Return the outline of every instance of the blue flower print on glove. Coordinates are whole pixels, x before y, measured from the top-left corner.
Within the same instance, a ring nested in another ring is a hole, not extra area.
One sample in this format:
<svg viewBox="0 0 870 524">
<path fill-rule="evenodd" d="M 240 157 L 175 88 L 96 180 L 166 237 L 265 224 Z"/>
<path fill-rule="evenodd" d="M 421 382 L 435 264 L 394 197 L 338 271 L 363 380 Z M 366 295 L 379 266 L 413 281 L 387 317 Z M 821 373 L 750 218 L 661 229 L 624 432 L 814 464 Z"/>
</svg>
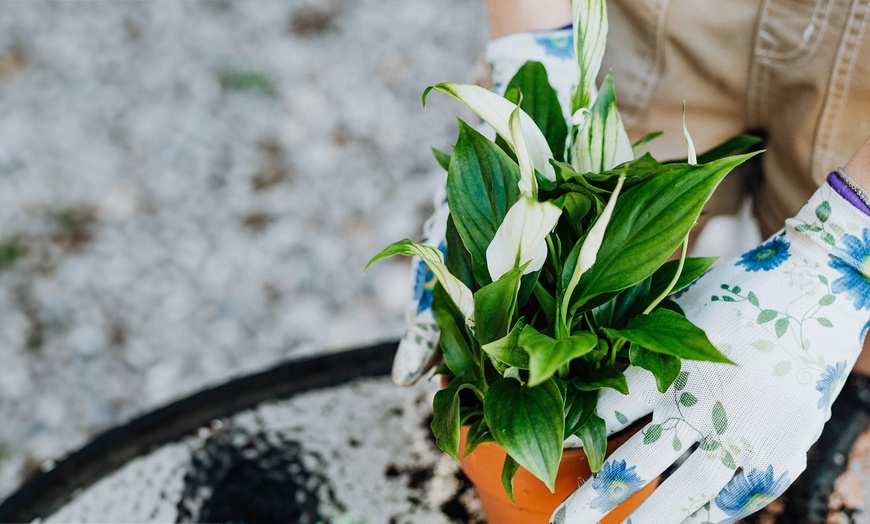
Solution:
<svg viewBox="0 0 870 524">
<path fill-rule="evenodd" d="M 434 274 L 425 262 L 421 260 L 418 263 L 415 280 L 414 295 L 414 301 L 418 304 L 417 309 L 418 314 L 431 308 L 433 297 L 433 291 L 437 280 Z M 438 248 L 446 258 L 446 242 L 442 240 Z"/>
<path fill-rule="evenodd" d="M 864 229 L 862 235 L 863 239 L 847 234 L 843 235 L 842 240 L 846 248 L 834 248 L 834 253 L 829 254 L 829 266 L 840 272 L 842 276 L 834 281 L 831 288 L 835 294 L 845 293 L 852 302 L 857 310 L 870 309 L 870 229 Z"/>
<path fill-rule="evenodd" d="M 780 495 L 790 484 L 786 471 L 774 479 L 773 465 L 769 465 L 766 470 L 753 469 L 747 474 L 744 470 L 737 474 L 720 493 L 715 499 L 715 504 L 728 515 L 733 518 L 719 523 L 728 523 L 758 511 Z"/>
<path fill-rule="evenodd" d="M 743 255 L 736 265 L 743 265 L 749 271 L 769 271 L 779 266 L 790 257 L 789 247 L 791 245 L 781 237 L 776 237 L 771 240 L 749 251 Z"/>
<path fill-rule="evenodd" d="M 560 33 L 553 35 L 544 35 L 535 37 L 535 42 L 544 50 L 547 55 L 566 60 L 573 58 L 574 54 L 573 35 L 570 33 L 565 34 Z"/>
<path fill-rule="evenodd" d="M 625 459 L 617 462 L 606 462 L 598 474 L 594 478 L 592 487 L 598 496 L 591 502 L 591 507 L 606 512 L 611 510 L 624 501 L 646 483 L 635 473 L 635 466 L 628 467 Z"/>
<path fill-rule="evenodd" d="M 822 397 L 819 399 L 818 408 L 823 409 L 829 407 L 836 386 L 844 376 L 846 369 L 847 362 L 844 360 L 833 366 L 828 365 L 822 374 L 820 379 L 816 382 L 816 390 L 822 393 Z"/>
</svg>

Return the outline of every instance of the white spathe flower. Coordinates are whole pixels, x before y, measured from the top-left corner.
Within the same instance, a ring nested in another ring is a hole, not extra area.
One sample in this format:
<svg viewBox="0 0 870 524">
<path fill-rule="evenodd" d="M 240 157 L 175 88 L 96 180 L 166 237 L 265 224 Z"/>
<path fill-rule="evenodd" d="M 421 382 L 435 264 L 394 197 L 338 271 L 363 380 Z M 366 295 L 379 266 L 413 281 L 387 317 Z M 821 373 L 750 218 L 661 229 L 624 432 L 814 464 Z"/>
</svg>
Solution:
<svg viewBox="0 0 870 524">
<path fill-rule="evenodd" d="M 523 195 L 509 210 L 486 251 L 487 266 L 493 282 L 509 271 L 527 264 L 524 274 L 531 273 L 540 269 L 547 258 L 546 238 L 555 226 L 562 212 L 560 208 L 550 202 L 539 202 Z"/>
<path fill-rule="evenodd" d="M 537 181 L 535 177 L 535 170 L 529 152 L 521 124 L 521 110 L 518 104 L 511 114 L 509 120 L 509 127 L 511 135 L 514 141 L 514 149 L 520 170 L 520 180 L 518 184 L 521 193 L 525 196 L 533 198 L 537 196 Z"/>
<path fill-rule="evenodd" d="M 427 89 L 424 95 L 424 101 L 429 90 L 434 89 L 449 95 L 462 102 L 492 127 L 499 136 L 506 141 L 512 150 L 516 153 L 516 146 L 510 128 L 509 119 L 517 106 L 513 103 L 499 95 L 479 86 L 450 83 L 441 83 Z M 544 135 L 529 115 L 520 109 L 520 122 L 524 139 L 533 168 L 548 180 L 555 181 L 555 170 L 549 162 L 553 155 Z"/>
<path fill-rule="evenodd" d="M 597 255 L 603 242 L 605 232 L 610 220 L 618 197 L 620 193 L 625 179 L 625 175 L 621 175 L 603 211 L 589 231 L 580 250 L 578 258 L 578 266 L 579 276 L 593 266 L 597 259 Z"/>
</svg>

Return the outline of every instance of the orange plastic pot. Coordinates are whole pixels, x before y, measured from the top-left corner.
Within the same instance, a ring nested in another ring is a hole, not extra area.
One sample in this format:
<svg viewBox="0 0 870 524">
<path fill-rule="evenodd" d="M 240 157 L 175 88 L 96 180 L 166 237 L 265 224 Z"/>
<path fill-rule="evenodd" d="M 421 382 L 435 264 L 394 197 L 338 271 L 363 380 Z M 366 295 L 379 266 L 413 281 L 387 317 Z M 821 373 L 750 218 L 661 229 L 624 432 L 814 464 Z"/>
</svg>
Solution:
<svg viewBox="0 0 870 524">
<path fill-rule="evenodd" d="M 489 524 L 547 524 L 553 512 L 580 484 L 591 476 L 585 451 L 577 448 L 564 450 L 555 483 L 555 493 L 551 493 L 545 484 L 520 466 L 514 480 L 515 504 L 510 501 L 501 483 L 501 472 L 506 453 L 498 444 L 489 442 L 478 445 L 470 455 L 460 457 L 460 467 L 475 486 Z M 599 522 L 603 524 L 619 524 L 651 494 L 658 484 L 658 478 L 625 501 Z M 633 431 L 626 431 L 612 437 L 608 443 L 607 456 L 643 426 L 639 426 Z M 459 449 L 464 450 L 468 427 L 462 427 Z"/>
</svg>

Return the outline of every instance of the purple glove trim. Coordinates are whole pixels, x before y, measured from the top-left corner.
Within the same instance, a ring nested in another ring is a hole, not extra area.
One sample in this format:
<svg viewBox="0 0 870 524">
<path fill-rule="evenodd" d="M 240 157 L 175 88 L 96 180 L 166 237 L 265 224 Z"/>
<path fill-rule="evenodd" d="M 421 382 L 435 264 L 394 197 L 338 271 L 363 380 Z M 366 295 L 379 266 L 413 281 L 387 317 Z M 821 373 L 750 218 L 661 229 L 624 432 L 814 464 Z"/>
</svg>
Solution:
<svg viewBox="0 0 870 524">
<path fill-rule="evenodd" d="M 835 172 L 830 173 L 827 178 L 828 184 L 841 196 L 855 207 L 866 215 L 870 216 L 870 208 L 846 182 Z"/>
</svg>

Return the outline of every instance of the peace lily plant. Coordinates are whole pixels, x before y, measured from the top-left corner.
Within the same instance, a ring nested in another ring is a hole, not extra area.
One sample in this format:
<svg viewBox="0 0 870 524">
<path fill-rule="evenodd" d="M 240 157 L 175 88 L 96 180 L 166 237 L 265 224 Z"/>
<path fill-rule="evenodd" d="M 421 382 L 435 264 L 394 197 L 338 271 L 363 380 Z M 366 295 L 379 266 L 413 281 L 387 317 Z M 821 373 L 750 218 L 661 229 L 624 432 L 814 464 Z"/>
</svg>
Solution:
<svg viewBox="0 0 870 524">
<path fill-rule="evenodd" d="M 628 393 L 623 370 L 629 363 L 650 371 L 663 393 L 678 376 L 683 358 L 729 363 L 668 296 L 691 284 L 712 265 L 714 258 L 687 258 L 686 241 L 708 198 L 727 173 L 751 155 L 723 156 L 752 144 L 751 137 L 737 137 L 697 159 L 687 132 L 688 160 L 660 163 L 649 154 L 636 157 L 635 151 L 655 134 L 631 145 L 617 110 L 613 81 L 609 73 L 597 89 L 595 83 L 602 59 L 607 28 L 604 0 L 582 0 L 573 2 L 574 36 L 579 75 L 567 119 L 541 63 L 527 62 L 508 85 L 504 98 L 478 86 L 443 83 L 426 89 L 423 102 L 432 89 L 459 99 L 491 126 L 498 138 L 491 141 L 460 120 L 458 138 L 451 153 L 436 152 L 436 158 L 447 171 L 446 191 L 449 208 L 445 257 L 439 249 L 403 240 L 390 245 L 369 263 L 397 254 L 420 256 L 437 278 L 432 307 L 440 332 L 443 365 L 437 370 L 448 378 L 447 386 L 435 395 L 432 427 L 438 446 L 457 459 L 461 425 L 469 426 L 464 454 L 472 452 L 478 444 L 494 440 L 507 451 L 502 477 L 505 489 L 512 498 L 512 479 L 520 464 L 553 490 L 565 439 L 573 435 L 581 439 L 594 472 L 602 466 L 606 443 L 606 424 L 596 413 L 597 391 L 605 387 Z"/>
</svg>

